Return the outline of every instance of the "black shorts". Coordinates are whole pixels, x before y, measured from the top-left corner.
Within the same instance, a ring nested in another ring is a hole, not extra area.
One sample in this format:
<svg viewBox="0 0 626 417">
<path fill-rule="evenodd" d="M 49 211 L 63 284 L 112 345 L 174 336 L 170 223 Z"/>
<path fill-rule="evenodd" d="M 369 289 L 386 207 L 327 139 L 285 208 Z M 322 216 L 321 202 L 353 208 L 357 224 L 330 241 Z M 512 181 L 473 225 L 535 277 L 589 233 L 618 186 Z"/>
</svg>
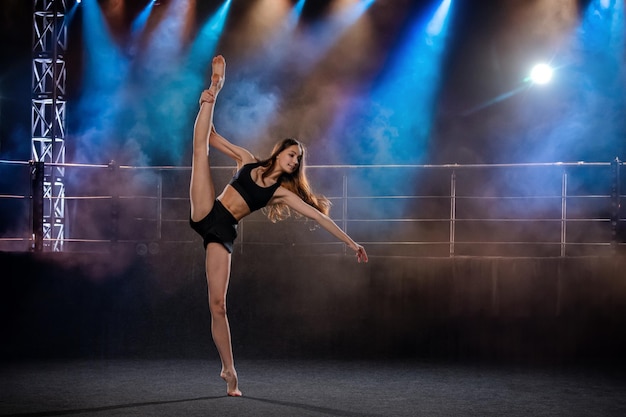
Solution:
<svg viewBox="0 0 626 417">
<path fill-rule="evenodd" d="M 199 234 L 203 239 L 204 248 L 206 249 L 208 243 L 213 242 L 221 243 L 230 253 L 232 253 L 234 241 L 237 236 L 237 221 L 228 210 L 224 207 L 220 201 L 216 199 L 212 210 L 201 220 L 196 222 L 191 219 L 189 220 L 191 228 Z"/>
</svg>

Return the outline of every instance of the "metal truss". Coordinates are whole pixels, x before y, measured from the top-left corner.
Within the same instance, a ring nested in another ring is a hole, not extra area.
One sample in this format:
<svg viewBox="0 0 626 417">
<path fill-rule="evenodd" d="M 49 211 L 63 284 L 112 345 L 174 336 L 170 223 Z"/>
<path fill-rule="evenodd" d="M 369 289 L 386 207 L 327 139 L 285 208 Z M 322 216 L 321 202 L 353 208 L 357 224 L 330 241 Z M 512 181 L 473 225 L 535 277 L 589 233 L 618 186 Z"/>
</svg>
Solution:
<svg viewBox="0 0 626 417">
<path fill-rule="evenodd" d="M 43 230 L 34 230 L 34 234 L 42 233 L 43 249 L 50 251 L 62 251 L 66 233 L 65 220 L 65 162 L 66 104 L 65 96 L 66 90 L 66 67 L 64 56 L 67 46 L 67 30 L 65 18 L 67 7 L 67 0 L 34 0 L 33 28 L 32 95 L 32 147 L 31 156 L 34 162 L 44 162 L 43 196 L 44 200 L 43 221 Z"/>
</svg>

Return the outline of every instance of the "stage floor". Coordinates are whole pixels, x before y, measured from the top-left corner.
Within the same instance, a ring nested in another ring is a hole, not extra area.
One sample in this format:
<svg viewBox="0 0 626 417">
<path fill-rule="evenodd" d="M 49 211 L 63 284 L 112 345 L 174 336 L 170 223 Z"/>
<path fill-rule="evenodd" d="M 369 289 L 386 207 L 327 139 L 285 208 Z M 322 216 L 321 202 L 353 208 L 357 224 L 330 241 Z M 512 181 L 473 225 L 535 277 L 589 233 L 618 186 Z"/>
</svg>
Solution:
<svg viewBox="0 0 626 417">
<path fill-rule="evenodd" d="M 4 363 L 0 381 L 0 416 L 9 416 L 308 416 L 621 416 L 626 415 L 626 379 L 620 371 L 591 369 L 546 369 L 508 366 L 413 362 L 290 360 L 241 360 L 237 366 L 244 398 L 230 398 L 225 395 L 225 385 L 219 377 L 219 361 L 210 360 L 120 360 Z"/>
</svg>

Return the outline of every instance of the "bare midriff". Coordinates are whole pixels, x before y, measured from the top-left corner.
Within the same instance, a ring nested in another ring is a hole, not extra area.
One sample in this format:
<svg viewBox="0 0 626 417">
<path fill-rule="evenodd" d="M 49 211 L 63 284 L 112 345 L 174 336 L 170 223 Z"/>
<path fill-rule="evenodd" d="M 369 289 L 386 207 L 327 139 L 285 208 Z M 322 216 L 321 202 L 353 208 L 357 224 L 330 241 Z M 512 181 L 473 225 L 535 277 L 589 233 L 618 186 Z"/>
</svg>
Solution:
<svg viewBox="0 0 626 417">
<path fill-rule="evenodd" d="M 231 186 L 227 185 L 222 192 L 217 198 L 228 211 L 232 214 L 234 218 L 238 221 L 247 215 L 250 214 L 250 210 L 247 204 L 241 195 Z"/>
</svg>

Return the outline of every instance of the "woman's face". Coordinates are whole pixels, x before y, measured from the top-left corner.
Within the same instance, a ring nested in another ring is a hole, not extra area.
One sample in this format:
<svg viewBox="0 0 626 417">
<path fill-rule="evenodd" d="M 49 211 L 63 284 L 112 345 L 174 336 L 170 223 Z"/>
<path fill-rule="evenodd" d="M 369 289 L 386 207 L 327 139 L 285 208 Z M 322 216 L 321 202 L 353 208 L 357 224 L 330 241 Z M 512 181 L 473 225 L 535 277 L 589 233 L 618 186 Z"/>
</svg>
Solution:
<svg viewBox="0 0 626 417">
<path fill-rule="evenodd" d="M 278 165 L 282 171 L 286 173 L 293 174 L 298 168 L 300 164 L 302 153 L 300 146 L 295 144 L 286 148 L 278 154 L 276 158 Z"/>
</svg>

